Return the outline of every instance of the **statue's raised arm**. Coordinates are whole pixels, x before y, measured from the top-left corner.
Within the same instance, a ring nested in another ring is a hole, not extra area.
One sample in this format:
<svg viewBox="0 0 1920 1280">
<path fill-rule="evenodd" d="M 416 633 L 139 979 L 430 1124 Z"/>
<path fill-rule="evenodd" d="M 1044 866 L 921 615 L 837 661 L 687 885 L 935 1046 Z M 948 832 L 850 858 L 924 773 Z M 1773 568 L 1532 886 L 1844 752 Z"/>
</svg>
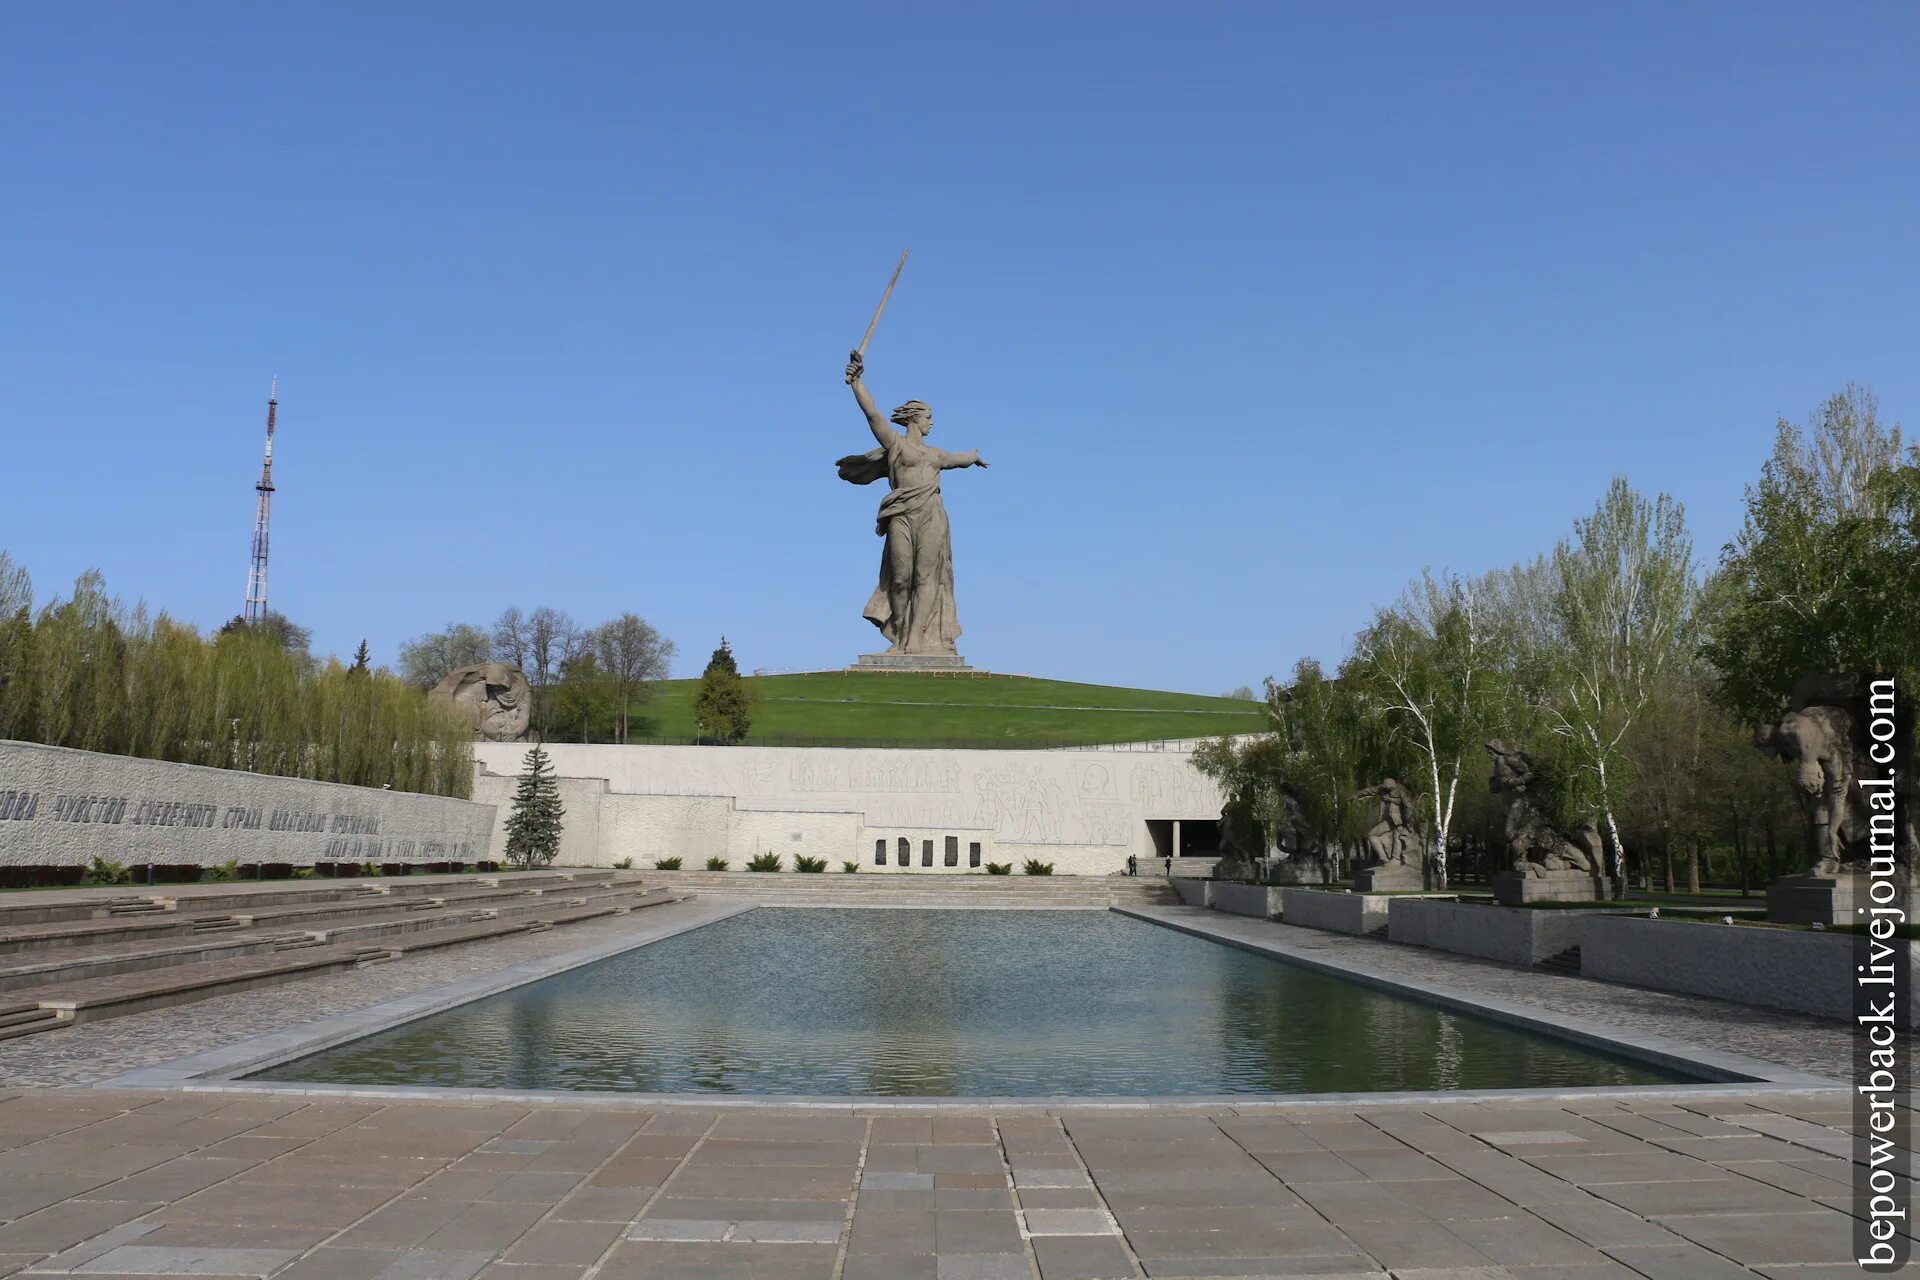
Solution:
<svg viewBox="0 0 1920 1280">
<path fill-rule="evenodd" d="M 856 400 L 863 413 L 874 436 L 884 449 L 899 441 L 901 435 L 889 426 L 885 417 L 880 413 L 863 381 L 864 366 L 862 354 L 857 350 L 851 352 L 845 372 L 846 383 L 853 389 Z"/>
</svg>

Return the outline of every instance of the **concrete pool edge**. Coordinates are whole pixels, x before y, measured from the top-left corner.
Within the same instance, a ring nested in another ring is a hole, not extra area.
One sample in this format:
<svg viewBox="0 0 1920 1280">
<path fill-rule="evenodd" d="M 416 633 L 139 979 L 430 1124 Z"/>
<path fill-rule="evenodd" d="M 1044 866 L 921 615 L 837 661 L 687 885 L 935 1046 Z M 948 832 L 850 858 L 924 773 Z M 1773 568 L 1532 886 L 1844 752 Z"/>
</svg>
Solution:
<svg viewBox="0 0 1920 1280">
<path fill-rule="evenodd" d="M 1837 1081 L 1754 1059 L 1443 986 L 1411 983 L 1389 975 L 1328 964 L 1280 943 L 1235 938 L 1211 922 L 1160 916 L 1177 908 L 1109 908 L 1117 914 L 1401 996 L 1670 1070 L 1710 1077 L 1704 1083 L 1275 1095 L 1235 1094 L 1200 1096 L 885 1097 L 763 1094 L 651 1094 L 569 1090 L 486 1089 L 405 1085 L 342 1085 L 239 1078 L 713 924 L 768 904 L 744 899 L 684 899 L 695 911 L 663 924 L 656 921 L 628 936 L 481 974 L 460 981 L 130 1070 L 87 1086 L 93 1088 L 422 1100 L 572 1103 L 584 1105 L 783 1108 L 888 1111 L 925 1109 L 1070 1110 L 1163 1107 L 1220 1112 L 1293 1107 L 1571 1100 L 1617 1097 L 1727 1098 L 1760 1092 L 1820 1092 L 1846 1088 Z"/>
<path fill-rule="evenodd" d="M 1416 982 L 1382 971 L 1325 961 L 1280 939 L 1253 939 L 1237 932 L 1241 927 L 1260 923 L 1248 918 L 1188 917 L 1189 908 L 1113 908 L 1117 914 L 1407 998 L 1670 1070 L 1710 1076 L 1704 1085 L 1626 1086 L 1640 1092 L 1654 1088 L 1698 1089 L 1723 1087 L 1809 1089 L 1845 1089 L 1843 1082 L 1743 1055 L 1510 1000 L 1441 984 Z M 1519 1090 L 1521 1096 L 1544 1092 Z"/>
</svg>

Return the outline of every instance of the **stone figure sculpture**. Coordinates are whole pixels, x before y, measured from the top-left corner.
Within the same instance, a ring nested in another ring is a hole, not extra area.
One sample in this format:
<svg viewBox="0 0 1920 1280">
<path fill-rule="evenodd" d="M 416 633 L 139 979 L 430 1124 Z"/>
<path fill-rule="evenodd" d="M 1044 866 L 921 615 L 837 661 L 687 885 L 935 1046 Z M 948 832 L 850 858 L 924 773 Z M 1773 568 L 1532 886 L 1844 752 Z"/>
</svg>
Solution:
<svg viewBox="0 0 1920 1280">
<path fill-rule="evenodd" d="M 1269 819 L 1269 837 L 1276 851 L 1268 864 L 1268 883 L 1281 885 L 1310 885 L 1331 883 L 1335 877 L 1333 852 L 1307 821 L 1304 798 L 1293 784 L 1282 781 L 1276 789 L 1274 810 Z"/>
<path fill-rule="evenodd" d="M 1223 806 L 1220 819 L 1220 842 L 1223 853 L 1227 858 L 1246 863 L 1258 862 L 1274 857 L 1279 849 L 1277 843 L 1256 815 L 1251 801 L 1243 797 L 1230 798 Z"/>
<path fill-rule="evenodd" d="M 1365 838 L 1370 864 L 1376 866 L 1397 865 L 1418 867 L 1422 862 L 1423 836 L 1416 817 L 1416 801 L 1411 791 L 1396 779 L 1389 778 L 1374 786 L 1358 793 L 1357 799 L 1374 799 L 1379 805 L 1379 817 Z"/>
<path fill-rule="evenodd" d="M 531 686 L 522 670 L 506 664 L 490 662 L 461 667 L 448 674 L 430 691 L 429 698 L 450 707 L 472 723 L 480 736 L 489 741 L 518 741 L 526 736 L 531 716 Z"/>
<path fill-rule="evenodd" d="M 1781 878 L 1768 889 L 1768 919 L 1779 922 L 1836 924 L 1854 922 L 1865 905 L 1874 875 L 1888 876 L 1897 891 L 1893 900 L 1911 916 L 1920 912 L 1920 892 L 1915 891 L 1913 873 L 1920 846 L 1912 823 L 1917 801 L 1910 745 L 1884 735 L 1905 736 L 1894 715 L 1890 680 L 1883 694 L 1874 694 L 1866 677 L 1856 673 L 1805 674 L 1794 683 L 1787 713 L 1754 733 L 1757 747 L 1788 762 L 1807 817 L 1810 844 L 1808 870 Z M 1868 738 L 1891 748 L 1889 761 L 1874 762 Z M 1888 899 L 1875 895 L 1875 904 L 1888 905 Z"/>
<path fill-rule="evenodd" d="M 863 612 L 889 642 L 888 654 L 908 656 L 957 657 L 956 642 L 961 632 L 954 597 L 954 575 L 948 518 L 941 495 L 940 474 L 946 470 L 989 466 L 976 452 L 946 452 L 926 443 L 933 426 L 930 408 L 916 399 L 895 408 L 890 420 L 905 432 L 895 431 L 878 410 L 863 381 L 863 356 L 854 350 L 844 374 L 880 448 L 838 460 L 840 478 L 861 486 L 885 477 L 890 489 L 876 517 L 876 533 L 885 539 L 878 583 Z"/>
<path fill-rule="evenodd" d="M 1755 733 L 1755 746 L 1793 765 L 1794 780 L 1807 812 L 1813 838 L 1810 874 L 1829 877 L 1858 869 L 1866 854 L 1869 818 L 1864 793 L 1852 785 L 1855 775 L 1852 715 L 1838 706 L 1811 706 L 1786 713 L 1777 723 L 1763 726 Z"/>
<path fill-rule="evenodd" d="M 1491 789 L 1505 806 L 1504 833 L 1514 871 L 1528 878 L 1541 878 L 1556 874 L 1581 873 L 1590 877 L 1601 875 L 1605 848 L 1598 829 L 1587 823 L 1569 835 L 1558 830 L 1536 804 L 1531 791 L 1539 780 L 1538 767 L 1527 752 L 1506 747 L 1499 739 L 1485 744 L 1492 763 Z"/>
</svg>

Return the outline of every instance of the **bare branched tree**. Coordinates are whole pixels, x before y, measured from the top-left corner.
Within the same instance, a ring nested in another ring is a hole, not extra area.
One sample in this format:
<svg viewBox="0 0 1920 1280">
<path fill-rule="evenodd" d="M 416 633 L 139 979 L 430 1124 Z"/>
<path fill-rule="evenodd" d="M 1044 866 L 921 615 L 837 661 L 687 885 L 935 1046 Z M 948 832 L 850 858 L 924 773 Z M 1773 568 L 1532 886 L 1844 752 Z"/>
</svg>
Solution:
<svg viewBox="0 0 1920 1280">
<path fill-rule="evenodd" d="M 594 646 L 600 667 L 612 681 L 619 695 L 618 720 L 620 742 L 626 742 L 629 736 L 630 704 L 645 696 L 648 683 L 666 678 L 675 646 L 637 614 L 628 613 L 597 628 L 594 634 Z"/>
<path fill-rule="evenodd" d="M 528 619 L 528 656 L 531 664 L 523 667 L 535 687 L 546 687 L 559 679 L 562 666 L 582 651 L 586 639 L 581 629 L 566 612 L 543 606 L 535 609 Z"/>
<path fill-rule="evenodd" d="M 487 632 L 472 624 L 450 623 L 444 631 L 428 633 L 405 642 L 399 648 L 400 675 L 409 683 L 430 688 L 457 668 L 490 661 L 492 657 L 492 640 Z"/>
<path fill-rule="evenodd" d="M 493 660 L 509 663 L 530 675 L 531 647 L 528 620 L 518 607 L 509 607 L 500 614 L 494 625 L 491 638 Z"/>
</svg>

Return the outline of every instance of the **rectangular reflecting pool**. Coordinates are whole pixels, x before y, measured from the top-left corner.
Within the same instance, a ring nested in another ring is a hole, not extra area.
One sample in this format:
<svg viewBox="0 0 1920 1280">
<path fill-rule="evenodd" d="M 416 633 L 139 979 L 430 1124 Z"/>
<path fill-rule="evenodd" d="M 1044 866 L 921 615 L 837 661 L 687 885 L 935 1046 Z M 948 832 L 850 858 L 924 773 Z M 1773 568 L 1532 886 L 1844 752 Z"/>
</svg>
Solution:
<svg viewBox="0 0 1920 1280">
<path fill-rule="evenodd" d="M 1418 1002 L 1106 912 L 759 909 L 258 1073 L 255 1079 L 335 1083 L 687 1093 L 870 1096 L 1218 1095 L 1630 1085 L 1691 1081 L 1687 1077 Z"/>
</svg>

